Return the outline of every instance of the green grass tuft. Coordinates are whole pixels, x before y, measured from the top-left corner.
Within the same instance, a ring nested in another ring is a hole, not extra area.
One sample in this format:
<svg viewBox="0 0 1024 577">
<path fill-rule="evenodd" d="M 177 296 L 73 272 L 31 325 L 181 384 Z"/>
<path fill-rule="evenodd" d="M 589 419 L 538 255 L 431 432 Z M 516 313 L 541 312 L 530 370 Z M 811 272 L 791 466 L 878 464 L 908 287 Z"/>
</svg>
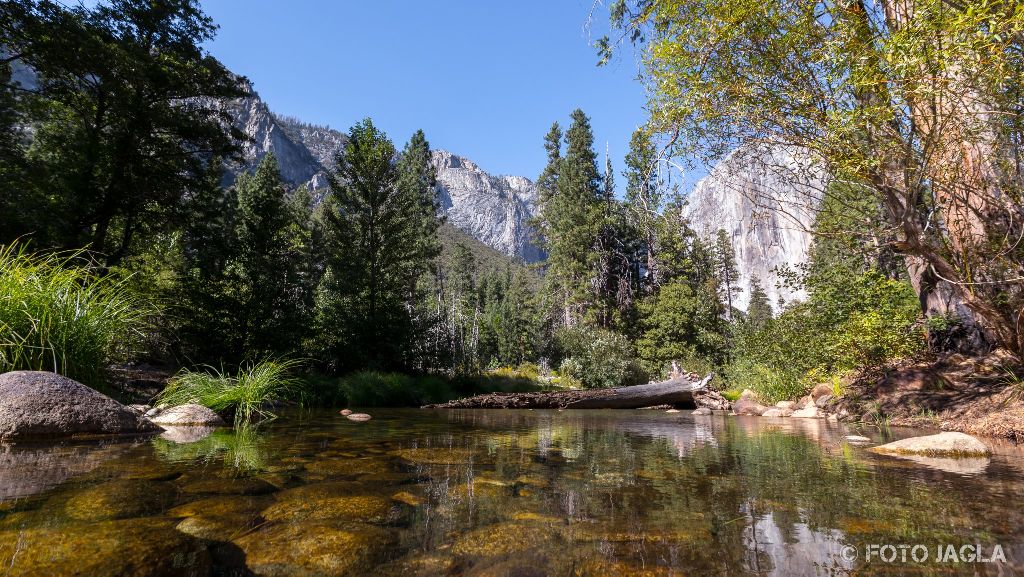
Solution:
<svg viewBox="0 0 1024 577">
<path fill-rule="evenodd" d="M 96 267 L 85 264 L 84 252 L 31 254 L 22 245 L 0 245 L 0 372 L 15 370 L 40 370 L 56 372 L 97 389 L 107 390 L 108 365 L 125 355 L 132 344 L 137 343 L 155 310 L 152 305 L 129 289 L 127 279 L 97 274 Z"/>
<path fill-rule="evenodd" d="M 301 393 L 298 380 L 292 376 L 300 364 L 294 360 L 266 360 L 241 367 L 236 377 L 212 367 L 207 367 L 206 371 L 184 370 L 174 377 L 158 397 L 158 403 L 173 405 L 197 403 L 221 413 L 233 412 L 235 426 L 246 426 L 256 420 L 268 419 L 276 416 L 269 410 L 273 404 L 297 397 Z"/>
</svg>

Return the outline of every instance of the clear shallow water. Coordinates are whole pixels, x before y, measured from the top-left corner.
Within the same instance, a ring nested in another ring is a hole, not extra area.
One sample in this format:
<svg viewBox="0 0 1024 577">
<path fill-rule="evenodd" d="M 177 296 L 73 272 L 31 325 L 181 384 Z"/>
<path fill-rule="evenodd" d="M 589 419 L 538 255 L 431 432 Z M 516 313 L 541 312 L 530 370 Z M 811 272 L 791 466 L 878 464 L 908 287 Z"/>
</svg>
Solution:
<svg viewBox="0 0 1024 577">
<path fill-rule="evenodd" d="M 911 460 L 876 455 L 842 441 L 845 434 L 860 433 L 879 441 L 921 432 L 855 430 L 816 420 L 702 417 L 651 411 L 379 410 L 369 423 L 352 423 L 332 412 L 291 413 L 255 431 L 222 430 L 190 444 L 158 439 L 0 447 L 0 575 L 663 575 L 1024 574 L 1024 450 L 1001 443 L 991 459 L 961 461 Z M 998 544 L 1006 562 L 966 562 L 973 553 L 992 558 Z"/>
</svg>

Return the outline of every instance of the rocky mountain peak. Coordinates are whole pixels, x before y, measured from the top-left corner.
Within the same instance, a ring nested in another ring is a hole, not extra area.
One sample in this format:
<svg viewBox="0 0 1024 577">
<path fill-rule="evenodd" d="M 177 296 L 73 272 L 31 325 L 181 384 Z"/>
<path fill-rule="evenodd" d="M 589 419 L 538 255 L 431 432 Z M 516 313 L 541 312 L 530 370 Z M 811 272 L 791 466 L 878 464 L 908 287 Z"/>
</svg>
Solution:
<svg viewBox="0 0 1024 577">
<path fill-rule="evenodd" d="M 803 292 L 780 286 L 778 271 L 795 267 L 806 260 L 812 241 L 811 232 L 823 192 L 828 183 L 827 175 L 807 149 L 775 143 L 750 143 L 735 150 L 718 163 L 705 178 L 701 179 L 690 194 L 685 211 L 692 227 L 703 237 L 711 239 L 722 228 L 731 239 L 738 264 L 741 292 L 734 300 L 734 306 L 744 311 L 749 304 L 751 279 L 757 277 L 777 311 L 779 301 L 788 302 L 807 298 Z"/>
</svg>

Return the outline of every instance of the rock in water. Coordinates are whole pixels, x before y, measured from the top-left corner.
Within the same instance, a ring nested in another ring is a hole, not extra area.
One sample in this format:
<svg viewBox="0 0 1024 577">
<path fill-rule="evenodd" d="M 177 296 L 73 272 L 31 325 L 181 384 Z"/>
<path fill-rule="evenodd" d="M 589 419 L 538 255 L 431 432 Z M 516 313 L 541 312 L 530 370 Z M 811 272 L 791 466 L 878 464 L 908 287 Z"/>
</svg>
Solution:
<svg viewBox="0 0 1024 577">
<path fill-rule="evenodd" d="M 852 443 L 867 443 L 872 442 L 870 438 L 858 435 L 848 435 L 844 437 L 848 441 Z"/>
<path fill-rule="evenodd" d="M 221 426 L 225 424 L 219 415 L 207 407 L 197 404 L 186 404 L 167 408 L 152 418 L 153 422 L 163 426 Z"/>
<path fill-rule="evenodd" d="M 348 416 L 354 413 L 349 409 L 344 409 L 339 412 L 340 415 L 344 416 Z"/>
<path fill-rule="evenodd" d="M 694 416 L 705 416 L 712 415 L 712 410 L 706 407 L 700 407 L 696 409 L 690 413 Z"/>
<path fill-rule="evenodd" d="M 50 437 L 83 434 L 122 434 L 158 432 L 162 430 L 141 414 L 102 394 L 74 380 L 50 372 L 16 371 L 0 375 L 0 439 L 9 439 L 31 437 Z"/>
<path fill-rule="evenodd" d="M 879 453 L 897 455 L 921 455 L 933 457 L 979 457 L 991 455 L 991 451 L 984 443 L 972 436 L 957 432 L 944 432 L 937 434 L 903 439 L 869 449 Z"/>
<path fill-rule="evenodd" d="M 814 405 L 811 405 L 795 411 L 789 416 L 796 418 L 824 418 L 824 414 Z"/>
<path fill-rule="evenodd" d="M 761 416 L 766 417 L 788 417 L 792 415 L 792 411 L 788 409 L 783 409 L 775 407 L 764 411 Z"/>
<path fill-rule="evenodd" d="M 353 421 L 362 422 L 371 420 L 371 415 L 363 413 L 351 413 L 345 417 Z"/>
</svg>

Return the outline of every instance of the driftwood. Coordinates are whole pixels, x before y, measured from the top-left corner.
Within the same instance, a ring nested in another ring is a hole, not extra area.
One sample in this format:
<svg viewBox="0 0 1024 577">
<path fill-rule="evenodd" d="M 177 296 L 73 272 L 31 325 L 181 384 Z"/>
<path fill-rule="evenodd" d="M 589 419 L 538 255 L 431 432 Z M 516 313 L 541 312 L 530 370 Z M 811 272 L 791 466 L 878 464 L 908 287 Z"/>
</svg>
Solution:
<svg viewBox="0 0 1024 577">
<path fill-rule="evenodd" d="M 494 393 L 456 400 L 441 404 L 424 406 L 424 408 L 528 408 L 617 409 L 631 409 L 662 405 L 683 406 L 695 405 L 694 394 L 707 390 L 712 374 L 697 382 L 685 378 L 678 378 L 656 383 L 608 389 L 527 393 Z"/>
</svg>

